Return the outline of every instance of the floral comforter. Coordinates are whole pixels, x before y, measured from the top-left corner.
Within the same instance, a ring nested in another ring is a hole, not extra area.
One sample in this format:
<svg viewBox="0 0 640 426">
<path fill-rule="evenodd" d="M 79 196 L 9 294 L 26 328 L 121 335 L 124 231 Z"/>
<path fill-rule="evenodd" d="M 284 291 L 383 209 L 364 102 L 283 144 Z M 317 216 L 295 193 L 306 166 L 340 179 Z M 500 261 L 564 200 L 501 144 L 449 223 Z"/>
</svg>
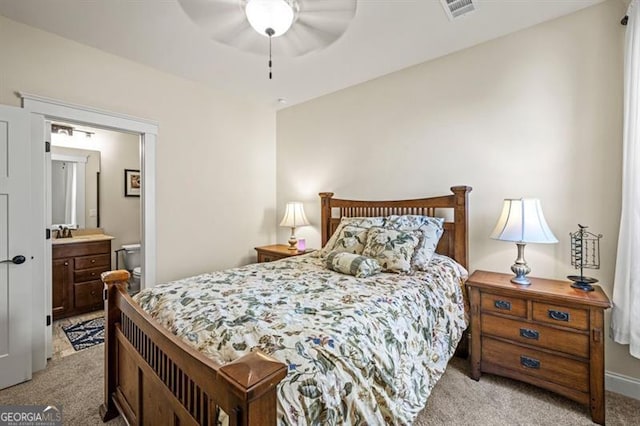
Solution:
<svg viewBox="0 0 640 426">
<path fill-rule="evenodd" d="M 449 258 L 434 255 L 429 271 L 406 275 L 383 273 L 367 278 L 357 278 L 328 270 L 321 258 L 305 255 L 274 262 L 257 264 L 193 277 L 144 290 L 135 297 L 139 304 L 166 328 L 220 364 L 229 363 L 257 347 L 288 366 L 288 374 L 278 387 L 278 423 L 296 425 L 370 424 L 410 424 L 424 407 L 431 390 L 444 371 L 467 325 L 461 283 L 464 270 Z"/>
</svg>

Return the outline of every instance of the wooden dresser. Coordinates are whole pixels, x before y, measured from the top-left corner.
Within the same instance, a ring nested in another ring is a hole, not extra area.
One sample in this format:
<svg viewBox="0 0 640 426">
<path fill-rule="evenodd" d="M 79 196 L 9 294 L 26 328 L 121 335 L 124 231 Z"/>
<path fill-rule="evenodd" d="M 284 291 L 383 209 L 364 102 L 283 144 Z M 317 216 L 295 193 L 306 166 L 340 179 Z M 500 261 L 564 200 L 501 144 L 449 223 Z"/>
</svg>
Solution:
<svg viewBox="0 0 640 426">
<path fill-rule="evenodd" d="M 471 377 L 479 381 L 482 371 L 516 379 L 553 391 L 590 407 L 592 419 L 596 423 L 605 424 L 604 383 L 604 335 L 603 312 L 612 305 L 605 293 L 597 285 L 594 292 L 585 292 L 571 288 L 569 281 L 562 281 L 532 278 L 530 286 L 521 286 L 510 283 L 511 275 L 476 270 L 467 281 L 471 308 Z"/>
<path fill-rule="evenodd" d="M 52 250 L 52 314 L 54 320 L 87 312 L 103 309 L 103 284 L 100 278 L 100 274 L 111 269 L 111 240 L 102 240 L 100 241 L 72 242 L 61 244 L 54 244 Z"/>
</svg>

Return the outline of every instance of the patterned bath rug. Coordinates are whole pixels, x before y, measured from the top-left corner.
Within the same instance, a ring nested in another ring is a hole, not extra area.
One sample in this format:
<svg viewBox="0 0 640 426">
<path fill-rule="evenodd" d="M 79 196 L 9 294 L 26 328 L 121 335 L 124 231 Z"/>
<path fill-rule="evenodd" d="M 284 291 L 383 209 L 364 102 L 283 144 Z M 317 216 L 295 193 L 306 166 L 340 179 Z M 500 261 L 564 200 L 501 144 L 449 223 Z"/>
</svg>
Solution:
<svg viewBox="0 0 640 426">
<path fill-rule="evenodd" d="M 100 317 L 88 320 L 62 327 L 72 345 L 76 351 L 78 351 L 104 342 L 104 317 Z"/>
</svg>

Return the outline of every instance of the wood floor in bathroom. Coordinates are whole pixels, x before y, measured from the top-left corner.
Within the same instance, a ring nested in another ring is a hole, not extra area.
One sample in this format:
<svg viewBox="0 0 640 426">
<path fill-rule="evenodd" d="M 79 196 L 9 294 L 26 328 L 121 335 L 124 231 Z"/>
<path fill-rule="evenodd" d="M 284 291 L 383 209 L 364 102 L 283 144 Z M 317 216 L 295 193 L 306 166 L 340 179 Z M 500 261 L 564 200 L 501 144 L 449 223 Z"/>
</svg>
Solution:
<svg viewBox="0 0 640 426">
<path fill-rule="evenodd" d="M 58 359 L 77 352 L 73 347 L 62 327 L 73 324 L 103 316 L 104 314 L 103 310 L 92 312 L 80 315 L 57 320 L 53 322 L 52 339 L 52 359 Z"/>
</svg>

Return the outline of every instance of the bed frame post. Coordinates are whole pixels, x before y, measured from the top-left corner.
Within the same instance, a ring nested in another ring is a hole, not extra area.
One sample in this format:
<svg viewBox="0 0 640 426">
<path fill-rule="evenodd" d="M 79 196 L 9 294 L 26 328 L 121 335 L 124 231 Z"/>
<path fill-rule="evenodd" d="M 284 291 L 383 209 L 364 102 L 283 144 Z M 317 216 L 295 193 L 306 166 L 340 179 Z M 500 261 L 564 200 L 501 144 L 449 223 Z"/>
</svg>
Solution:
<svg viewBox="0 0 640 426">
<path fill-rule="evenodd" d="M 467 231 L 468 227 L 468 194 L 473 189 L 469 186 L 453 186 L 450 190 L 454 193 L 455 201 L 455 222 L 454 251 L 456 261 L 461 264 L 464 268 L 468 269 L 468 235 Z"/>
<path fill-rule="evenodd" d="M 330 237 L 331 227 L 330 225 L 331 221 L 331 199 L 335 194 L 332 192 L 321 192 L 319 194 L 321 198 L 321 217 L 325 222 L 321 223 L 322 235 L 322 247 L 328 241 Z"/>
<path fill-rule="evenodd" d="M 101 278 L 104 284 L 104 303 L 105 321 L 104 344 L 105 351 L 104 358 L 104 401 L 99 410 L 100 416 L 104 423 L 113 418 L 117 417 L 119 414 L 114 402 L 112 396 L 116 390 L 117 371 L 117 358 L 115 336 L 116 323 L 120 320 L 120 310 L 117 303 L 118 294 L 120 289 L 126 292 L 126 288 L 129 277 L 129 272 L 125 270 L 116 270 L 102 273 Z"/>
<path fill-rule="evenodd" d="M 257 350 L 245 355 L 233 362 L 220 367 L 219 374 L 229 382 L 232 386 L 230 390 L 238 399 L 239 403 L 235 413 L 228 413 L 234 416 L 238 425 L 257 426 L 275 425 L 277 421 L 277 385 L 287 374 L 287 366 L 262 352 Z"/>
</svg>

